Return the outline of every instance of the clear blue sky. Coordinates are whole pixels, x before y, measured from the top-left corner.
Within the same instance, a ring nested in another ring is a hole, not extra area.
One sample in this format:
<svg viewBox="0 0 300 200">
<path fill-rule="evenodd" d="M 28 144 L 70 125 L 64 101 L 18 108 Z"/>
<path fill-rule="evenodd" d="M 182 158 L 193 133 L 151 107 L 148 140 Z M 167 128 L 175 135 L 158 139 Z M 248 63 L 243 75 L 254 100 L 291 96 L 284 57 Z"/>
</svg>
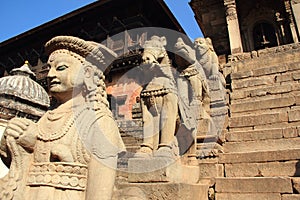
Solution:
<svg viewBox="0 0 300 200">
<path fill-rule="evenodd" d="M 65 14 L 91 3 L 96 1 L 94 0 L 2 0 L 0 3 L 0 25 L 1 29 L 0 34 L 0 43 L 10 38 L 18 35 L 40 25 Z M 194 15 L 188 3 L 191 0 L 165 0 L 165 1 L 175 16 L 186 32 L 188 36 L 192 39 L 202 36 L 202 34 L 194 18 Z"/>
</svg>

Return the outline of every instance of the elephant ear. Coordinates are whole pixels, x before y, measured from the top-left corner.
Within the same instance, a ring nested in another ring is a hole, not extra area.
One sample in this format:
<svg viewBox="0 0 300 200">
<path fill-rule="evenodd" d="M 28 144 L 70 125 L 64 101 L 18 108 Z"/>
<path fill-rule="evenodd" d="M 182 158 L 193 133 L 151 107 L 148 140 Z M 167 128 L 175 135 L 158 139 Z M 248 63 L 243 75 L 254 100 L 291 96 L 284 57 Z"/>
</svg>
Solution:
<svg viewBox="0 0 300 200">
<path fill-rule="evenodd" d="M 166 46 L 167 44 L 167 40 L 165 36 L 162 36 L 160 39 L 161 42 L 163 46 Z"/>
</svg>

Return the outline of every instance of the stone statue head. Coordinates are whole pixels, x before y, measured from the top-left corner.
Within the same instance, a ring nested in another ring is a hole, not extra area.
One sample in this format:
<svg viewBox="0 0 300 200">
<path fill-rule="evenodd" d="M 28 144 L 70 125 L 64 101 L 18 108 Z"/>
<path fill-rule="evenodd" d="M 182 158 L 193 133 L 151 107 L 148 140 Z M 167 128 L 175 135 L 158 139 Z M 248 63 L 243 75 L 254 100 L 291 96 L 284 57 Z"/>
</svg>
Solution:
<svg viewBox="0 0 300 200">
<path fill-rule="evenodd" d="M 165 46 L 167 45 L 167 41 L 165 37 L 163 35 L 162 37 L 156 36 L 152 36 L 150 40 L 147 40 L 143 46 L 144 51 L 142 57 L 143 63 L 148 64 L 156 63 L 157 64 L 161 62 L 159 60 L 165 57 L 166 53 L 166 51 Z"/>
<path fill-rule="evenodd" d="M 196 38 L 194 42 L 194 48 L 196 49 L 196 53 L 201 53 L 199 54 L 205 53 L 209 50 L 213 52 L 214 52 L 214 50 L 213 46 L 212 41 L 209 37 L 203 38 L 199 37 L 201 38 Z"/>
<path fill-rule="evenodd" d="M 47 76 L 50 94 L 61 103 L 65 102 L 78 95 L 82 95 L 86 100 L 88 102 L 92 102 L 97 103 L 92 106 L 103 104 L 108 106 L 106 95 L 106 90 L 104 82 L 105 78 L 104 74 L 109 70 L 109 66 L 116 57 L 115 53 L 103 45 L 92 41 L 86 41 L 76 37 L 68 36 L 57 36 L 48 41 L 45 46 L 45 52 L 49 55 L 48 64 L 50 68 L 49 72 Z"/>
</svg>

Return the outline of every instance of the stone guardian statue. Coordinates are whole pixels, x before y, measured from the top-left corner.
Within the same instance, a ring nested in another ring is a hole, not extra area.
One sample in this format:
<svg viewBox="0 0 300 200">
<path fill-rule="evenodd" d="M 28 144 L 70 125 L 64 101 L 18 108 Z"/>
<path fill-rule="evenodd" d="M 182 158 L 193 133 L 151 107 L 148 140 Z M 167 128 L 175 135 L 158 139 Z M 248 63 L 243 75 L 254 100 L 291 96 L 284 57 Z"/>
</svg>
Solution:
<svg viewBox="0 0 300 200">
<path fill-rule="evenodd" d="M 48 62 L 49 72 L 47 76 L 50 94 L 57 102 L 54 108 L 46 112 L 37 123 L 21 118 L 14 118 L 10 120 L 4 134 L 4 138 L 0 145 L 7 145 L 8 152 L 11 156 L 11 177 L 4 178 L 12 181 L 2 187 L 0 199 L 44 200 L 57 199 L 65 200 L 69 199 L 76 200 L 111 199 L 115 179 L 118 153 L 124 150 L 124 145 L 119 133 L 117 125 L 113 118 L 108 106 L 103 73 L 116 56 L 111 50 L 97 43 L 83 40 L 77 37 L 65 36 L 57 36 L 46 43 L 45 50 L 49 56 Z"/>
</svg>

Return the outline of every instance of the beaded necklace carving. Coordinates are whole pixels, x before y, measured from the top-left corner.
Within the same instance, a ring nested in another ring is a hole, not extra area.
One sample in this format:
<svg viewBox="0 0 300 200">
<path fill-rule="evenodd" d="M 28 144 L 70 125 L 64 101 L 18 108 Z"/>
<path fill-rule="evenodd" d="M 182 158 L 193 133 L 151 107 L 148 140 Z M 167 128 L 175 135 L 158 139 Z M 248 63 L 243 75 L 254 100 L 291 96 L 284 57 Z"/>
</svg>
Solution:
<svg viewBox="0 0 300 200">
<path fill-rule="evenodd" d="M 39 131 L 38 132 L 38 139 L 45 141 L 53 141 L 61 138 L 66 134 L 67 134 L 69 130 L 73 125 L 77 119 L 81 114 L 82 113 L 87 109 L 89 108 L 85 107 L 82 109 L 74 115 L 75 116 L 69 118 L 64 124 L 62 128 L 55 132 L 48 133 L 48 132 L 43 130 L 43 126 L 38 123 L 37 126 Z"/>
</svg>

